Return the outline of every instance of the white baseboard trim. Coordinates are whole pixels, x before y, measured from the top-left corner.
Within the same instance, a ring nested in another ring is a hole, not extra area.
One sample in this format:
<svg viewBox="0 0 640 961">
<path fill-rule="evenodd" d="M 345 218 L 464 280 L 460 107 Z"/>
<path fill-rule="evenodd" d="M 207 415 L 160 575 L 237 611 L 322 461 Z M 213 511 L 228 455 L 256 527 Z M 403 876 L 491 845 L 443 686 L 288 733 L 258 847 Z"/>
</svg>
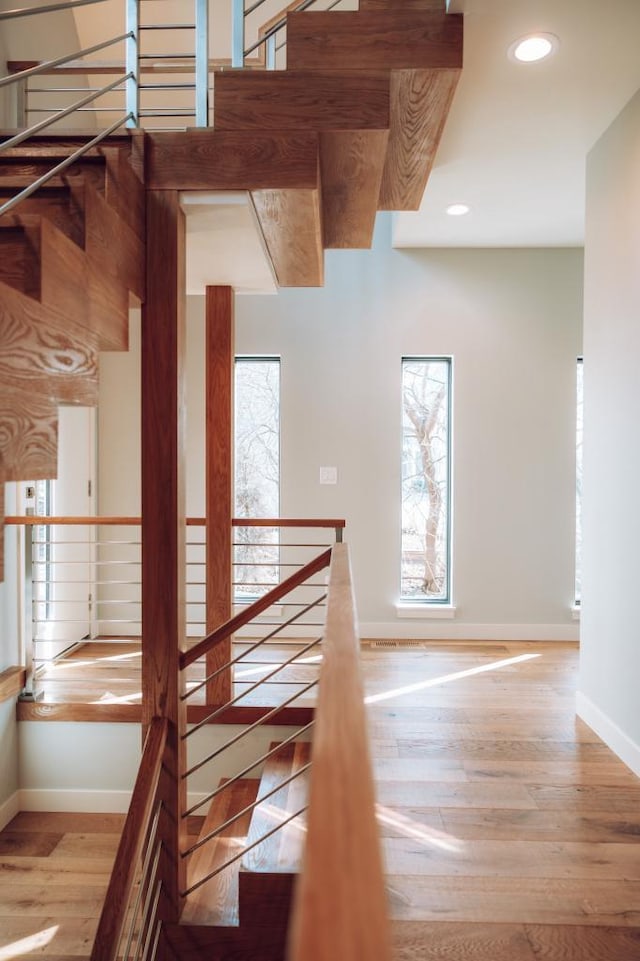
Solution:
<svg viewBox="0 0 640 961">
<path fill-rule="evenodd" d="M 576 694 L 576 711 L 578 715 L 631 770 L 636 776 L 640 777 L 640 746 L 629 737 L 616 723 L 579 690 Z"/>
<path fill-rule="evenodd" d="M 0 830 L 3 830 L 20 811 L 20 805 L 19 792 L 16 791 L 4 802 L 0 806 Z"/>
<path fill-rule="evenodd" d="M 21 789 L 19 793 L 20 810 L 29 811 L 103 813 L 127 813 L 131 795 L 131 791 L 113 790 L 53 789 Z"/>
<path fill-rule="evenodd" d="M 576 622 L 561 624 L 537 624 L 533 623 L 507 624 L 478 624 L 443 621 L 433 622 L 412 620 L 391 622 L 361 622 L 360 627 L 360 637 L 364 639 L 371 638 L 381 638 L 443 640 L 551 641 L 575 641 L 579 639 L 579 626 Z"/>
</svg>

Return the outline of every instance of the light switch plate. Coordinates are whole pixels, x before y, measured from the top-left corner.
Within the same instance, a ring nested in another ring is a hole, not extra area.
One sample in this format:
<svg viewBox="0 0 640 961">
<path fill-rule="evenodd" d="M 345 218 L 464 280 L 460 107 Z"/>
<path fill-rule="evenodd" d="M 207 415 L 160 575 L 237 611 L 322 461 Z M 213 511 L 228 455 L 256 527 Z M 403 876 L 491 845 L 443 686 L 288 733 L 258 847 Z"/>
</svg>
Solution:
<svg viewBox="0 0 640 961">
<path fill-rule="evenodd" d="M 319 470 L 319 483 L 322 485 L 333 485 L 337 484 L 337 467 L 329 466 L 321 466 Z"/>
</svg>

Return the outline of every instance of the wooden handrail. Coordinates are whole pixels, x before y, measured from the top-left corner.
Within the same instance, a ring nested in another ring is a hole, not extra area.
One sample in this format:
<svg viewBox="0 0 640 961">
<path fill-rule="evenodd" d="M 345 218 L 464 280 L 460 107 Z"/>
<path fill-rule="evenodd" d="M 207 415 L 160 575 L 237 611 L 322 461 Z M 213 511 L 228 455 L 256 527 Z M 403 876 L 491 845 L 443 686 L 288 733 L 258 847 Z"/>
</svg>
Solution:
<svg viewBox="0 0 640 961">
<path fill-rule="evenodd" d="M 217 644 L 237 631 L 319 571 L 329 566 L 333 548 L 329 548 L 306 564 L 248 607 L 227 621 L 189 650 L 182 653 L 180 657 L 180 669 L 183 670 L 210 651 Z"/>
<path fill-rule="evenodd" d="M 391 953 L 385 888 L 375 812 L 375 800 L 359 664 L 359 643 L 347 545 L 337 544 L 332 551 L 328 603 L 316 713 L 307 826 L 307 838 L 303 869 L 296 889 L 287 961 L 361 961 L 390 961 Z"/>
<path fill-rule="evenodd" d="M 0 703 L 6 700 L 15 698 L 24 689 L 26 678 L 25 668 L 20 666 L 11 666 L 0 672 Z"/>
<path fill-rule="evenodd" d="M 99 922 L 91 955 L 91 961 L 116 961 L 118 948 L 127 918 L 127 913 L 145 840 L 155 807 L 156 794 L 162 766 L 162 760 L 167 737 L 168 723 L 166 718 L 154 717 L 149 727 L 129 808 Z"/>
<path fill-rule="evenodd" d="M 133 516 L 61 516 L 29 515 L 11 515 L 6 517 L 4 523 L 11 525 L 38 526 L 74 525 L 103 526 L 139 526 L 142 518 Z M 292 518 L 232 518 L 231 523 L 234 527 L 325 528 L 344 529 L 346 525 L 345 519 Z M 205 526 L 207 518 L 201 517 L 187 517 L 186 526 Z"/>
</svg>

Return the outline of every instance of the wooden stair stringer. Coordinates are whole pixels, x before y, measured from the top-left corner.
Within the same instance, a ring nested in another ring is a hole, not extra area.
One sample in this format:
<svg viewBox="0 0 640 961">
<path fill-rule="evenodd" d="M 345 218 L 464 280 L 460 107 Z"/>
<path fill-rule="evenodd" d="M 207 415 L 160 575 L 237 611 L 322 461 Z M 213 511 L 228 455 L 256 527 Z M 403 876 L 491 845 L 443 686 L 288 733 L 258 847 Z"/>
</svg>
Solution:
<svg viewBox="0 0 640 961">
<path fill-rule="evenodd" d="M 238 877 L 241 863 L 237 861 L 187 896 L 181 919 L 181 924 L 200 924 L 224 926 L 238 926 Z M 216 838 L 199 848 L 190 856 L 187 872 L 187 887 L 191 886 L 224 863 L 235 854 L 247 835 L 250 819 L 248 813 L 235 821 Z M 204 837 L 235 814 L 241 811 L 255 800 L 259 783 L 258 779 L 240 779 L 215 797 L 204 820 L 199 837 Z"/>
</svg>

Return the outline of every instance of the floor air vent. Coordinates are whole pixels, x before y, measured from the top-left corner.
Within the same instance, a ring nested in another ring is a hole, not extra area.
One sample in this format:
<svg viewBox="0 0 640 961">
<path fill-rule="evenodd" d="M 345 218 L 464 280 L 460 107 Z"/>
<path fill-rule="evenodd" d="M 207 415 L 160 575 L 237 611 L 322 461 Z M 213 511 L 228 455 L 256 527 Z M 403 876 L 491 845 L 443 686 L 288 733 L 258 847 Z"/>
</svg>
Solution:
<svg viewBox="0 0 640 961">
<path fill-rule="evenodd" d="M 420 649 L 424 647 L 424 642 L 419 640 L 401 639 L 379 639 L 377 640 L 371 640 L 368 642 L 370 649 Z"/>
</svg>

